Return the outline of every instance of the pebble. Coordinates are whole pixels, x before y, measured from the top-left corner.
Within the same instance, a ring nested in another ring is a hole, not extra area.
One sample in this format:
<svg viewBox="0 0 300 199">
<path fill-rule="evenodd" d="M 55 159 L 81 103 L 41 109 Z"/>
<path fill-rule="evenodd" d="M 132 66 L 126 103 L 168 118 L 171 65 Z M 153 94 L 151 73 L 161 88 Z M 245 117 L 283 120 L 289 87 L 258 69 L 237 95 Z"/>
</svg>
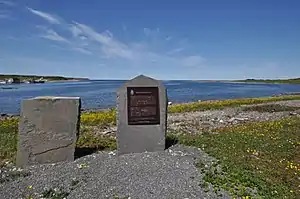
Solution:
<svg viewBox="0 0 300 199">
<path fill-rule="evenodd" d="M 235 121 L 235 118 L 232 118 L 228 120 L 228 122 L 232 122 Z"/>
<path fill-rule="evenodd" d="M 155 198 L 159 199 L 178 198 L 187 198 L 191 199 L 206 198 L 230 198 L 229 193 L 223 192 L 222 197 L 217 195 L 212 189 L 206 193 L 198 182 L 204 177 L 195 165 L 198 158 L 207 162 L 215 160 L 196 148 L 176 145 L 167 150 L 160 152 L 153 152 L 129 154 L 108 158 L 106 156 L 115 152 L 98 152 L 95 159 L 90 155 L 77 161 L 82 163 L 84 159 L 89 162 L 87 167 L 83 164 L 77 164 L 77 162 L 68 162 L 58 163 L 56 167 L 46 165 L 33 169 L 31 176 L 22 179 L 0 184 L 0 196 L 6 199 L 22 198 L 25 195 L 30 194 L 31 189 L 24 189 L 24 187 L 32 186 L 35 192 L 40 195 L 43 192 L 45 187 L 52 189 L 60 187 L 71 194 L 66 198 L 78 199 L 87 198 L 91 199 L 104 198 L 141 198 Z M 75 189 L 72 188 L 72 179 L 78 180 L 79 182 Z M 75 169 L 81 167 L 83 169 Z"/>
</svg>

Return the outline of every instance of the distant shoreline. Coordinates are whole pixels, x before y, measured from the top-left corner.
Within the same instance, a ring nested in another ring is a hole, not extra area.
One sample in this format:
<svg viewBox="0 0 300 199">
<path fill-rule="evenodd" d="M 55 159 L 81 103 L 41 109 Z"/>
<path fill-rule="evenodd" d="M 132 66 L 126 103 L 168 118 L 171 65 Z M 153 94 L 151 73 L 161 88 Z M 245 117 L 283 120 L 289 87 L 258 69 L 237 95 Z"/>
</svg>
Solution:
<svg viewBox="0 0 300 199">
<path fill-rule="evenodd" d="M 63 82 L 72 82 L 85 81 L 89 81 L 89 79 L 70 79 L 68 80 L 50 80 L 46 82 L 50 83 Z"/>
<path fill-rule="evenodd" d="M 297 79 L 255 79 L 237 80 L 192 80 L 195 82 L 201 82 L 205 83 L 210 82 L 231 83 L 251 83 L 256 84 L 254 83 L 260 84 L 258 83 L 265 84 L 300 84 L 300 78 L 295 78 Z"/>
<path fill-rule="evenodd" d="M 2 81 L 10 79 L 14 79 L 15 82 L 16 80 L 21 83 L 24 83 L 25 81 L 36 80 L 41 80 L 41 79 L 46 82 L 54 82 L 71 81 L 77 81 L 90 80 L 87 78 L 80 78 L 72 77 L 54 76 L 49 76 L 31 75 L 24 75 L 6 74 L 0 74 L 0 81 Z"/>
<path fill-rule="evenodd" d="M 236 80 L 233 82 L 244 83 L 260 83 L 277 84 L 300 84 L 300 78 L 297 78 L 293 79 L 252 79 L 240 80 Z"/>
</svg>

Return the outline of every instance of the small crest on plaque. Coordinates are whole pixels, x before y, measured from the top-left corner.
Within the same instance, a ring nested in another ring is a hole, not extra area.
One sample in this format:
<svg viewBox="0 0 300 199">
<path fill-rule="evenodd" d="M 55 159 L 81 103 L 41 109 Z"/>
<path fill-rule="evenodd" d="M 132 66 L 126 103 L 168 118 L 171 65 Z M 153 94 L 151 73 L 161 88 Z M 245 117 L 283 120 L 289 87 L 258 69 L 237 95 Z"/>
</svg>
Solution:
<svg viewBox="0 0 300 199">
<path fill-rule="evenodd" d="M 132 89 L 130 92 L 131 95 L 134 95 L 134 91 Z"/>
</svg>

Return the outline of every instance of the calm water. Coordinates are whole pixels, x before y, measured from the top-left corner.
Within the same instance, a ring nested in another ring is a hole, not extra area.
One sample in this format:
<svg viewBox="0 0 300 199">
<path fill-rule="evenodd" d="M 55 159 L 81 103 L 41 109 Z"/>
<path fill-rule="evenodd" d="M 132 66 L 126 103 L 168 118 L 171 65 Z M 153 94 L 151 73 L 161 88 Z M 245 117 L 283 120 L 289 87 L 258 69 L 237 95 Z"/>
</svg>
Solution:
<svg viewBox="0 0 300 199">
<path fill-rule="evenodd" d="M 103 80 L 99 81 L 74 82 L 60 83 L 32 84 L 10 85 L 0 85 L 0 88 L 7 87 L 12 87 L 15 89 L 0 89 L 0 113 L 19 114 L 20 108 L 20 102 L 24 99 L 40 96 L 78 96 L 82 98 L 82 108 L 87 109 L 97 109 L 114 107 L 116 103 L 116 89 L 120 87 L 124 82 L 119 80 Z M 165 81 L 164 83 L 167 89 L 169 101 L 175 102 L 189 102 L 201 100 L 220 99 L 242 98 L 245 97 L 260 97 L 289 92 L 300 92 L 300 85 L 274 84 L 256 84 L 234 83 L 206 82 L 180 81 Z"/>
</svg>

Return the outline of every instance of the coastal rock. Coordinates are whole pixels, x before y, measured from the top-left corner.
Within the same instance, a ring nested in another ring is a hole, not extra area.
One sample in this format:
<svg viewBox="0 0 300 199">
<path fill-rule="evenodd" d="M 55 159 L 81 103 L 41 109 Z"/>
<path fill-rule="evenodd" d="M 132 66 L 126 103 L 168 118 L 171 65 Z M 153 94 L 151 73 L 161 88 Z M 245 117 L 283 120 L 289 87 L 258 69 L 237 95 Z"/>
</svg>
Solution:
<svg viewBox="0 0 300 199">
<path fill-rule="evenodd" d="M 232 118 L 227 121 L 231 123 L 233 122 L 237 119 L 236 118 Z"/>
<path fill-rule="evenodd" d="M 110 127 L 106 129 L 102 132 L 100 133 L 103 135 L 115 135 L 117 131 L 117 128 L 115 127 Z"/>
<path fill-rule="evenodd" d="M 0 115 L 0 120 L 4 120 L 9 119 L 16 117 L 16 115 L 11 114 L 7 114 L 3 113 L 1 114 Z"/>
<path fill-rule="evenodd" d="M 235 118 L 235 120 L 242 121 L 248 120 L 248 118 Z"/>
<path fill-rule="evenodd" d="M 170 100 L 168 103 L 168 105 L 172 105 L 173 104 Z"/>
<path fill-rule="evenodd" d="M 293 115 L 298 115 L 298 113 L 294 112 L 290 112 L 290 115 L 295 116 Z"/>
</svg>

